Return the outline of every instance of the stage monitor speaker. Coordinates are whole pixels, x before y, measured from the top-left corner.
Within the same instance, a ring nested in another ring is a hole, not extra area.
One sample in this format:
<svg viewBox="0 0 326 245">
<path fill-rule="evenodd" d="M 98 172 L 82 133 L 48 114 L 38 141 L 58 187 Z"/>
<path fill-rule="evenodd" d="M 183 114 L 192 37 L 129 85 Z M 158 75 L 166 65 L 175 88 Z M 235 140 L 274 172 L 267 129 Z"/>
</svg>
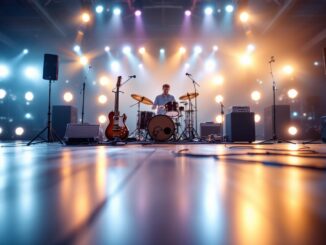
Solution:
<svg viewBox="0 0 326 245">
<path fill-rule="evenodd" d="M 77 123 L 77 111 L 76 107 L 68 106 L 57 105 L 52 107 L 52 127 L 56 133 L 60 138 L 64 137 L 67 125 L 67 124 L 72 123 Z"/>
<path fill-rule="evenodd" d="M 224 136 L 223 135 L 222 124 L 211 122 L 208 122 L 204 123 L 200 123 L 200 134 L 201 138 L 206 138 L 210 135 Z"/>
<path fill-rule="evenodd" d="M 232 142 L 251 142 L 255 141 L 255 128 L 254 113 L 252 112 L 233 112 L 226 115 L 226 126 L 225 124 L 226 130 L 226 137 L 227 141 Z"/>
<path fill-rule="evenodd" d="M 288 127 L 289 127 L 291 123 L 290 118 L 290 106 L 288 105 L 276 105 L 276 133 L 279 139 L 289 139 L 291 138 L 289 134 L 288 133 Z M 264 109 L 264 136 L 265 140 L 268 140 L 273 138 L 273 106 L 269 106 Z"/>
<path fill-rule="evenodd" d="M 321 136 L 322 142 L 326 143 L 326 116 L 322 116 L 324 117 L 321 117 Z"/>
<path fill-rule="evenodd" d="M 54 81 L 58 80 L 58 76 L 59 60 L 58 55 L 50 54 L 44 54 L 43 74 L 43 79 L 46 80 L 50 80 Z"/>
<path fill-rule="evenodd" d="M 64 137 L 66 144 L 71 145 L 77 144 L 81 144 L 98 143 L 101 137 L 100 132 L 100 125 L 96 124 L 87 124 L 83 123 L 85 124 L 67 124 L 66 132 Z"/>
</svg>

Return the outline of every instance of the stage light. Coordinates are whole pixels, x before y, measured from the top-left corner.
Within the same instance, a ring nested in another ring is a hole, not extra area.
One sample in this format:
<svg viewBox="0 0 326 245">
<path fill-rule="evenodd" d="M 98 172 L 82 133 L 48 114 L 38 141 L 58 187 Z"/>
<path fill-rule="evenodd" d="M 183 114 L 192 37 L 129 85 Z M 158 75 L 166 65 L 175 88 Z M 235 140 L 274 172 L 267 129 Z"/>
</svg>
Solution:
<svg viewBox="0 0 326 245">
<path fill-rule="evenodd" d="M 31 79 L 39 78 L 38 75 L 39 77 L 39 72 L 35 67 L 29 66 L 30 67 L 26 67 L 24 71 L 24 76 L 25 74 L 26 78 Z"/>
<path fill-rule="evenodd" d="M 9 67 L 5 65 L 2 65 L 1 63 L 0 68 L 0 79 L 3 78 L 5 78 L 9 76 L 10 72 Z"/>
<path fill-rule="evenodd" d="M 314 61 L 313 65 L 314 63 L 314 66 L 319 66 L 320 65 L 318 61 Z"/>
<path fill-rule="evenodd" d="M 214 83 L 218 85 L 222 85 L 224 81 L 224 77 L 220 75 L 216 76 L 214 79 Z"/>
<path fill-rule="evenodd" d="M 111 64 L 111 68 L 114 72 L 115 71 L 119 70 L 120 66 L 119 62 L 115 61 L 114 60 Z"/>
<path fill-rule="evenodd" d="M 216 103 L 220 103 L 223 102 L 224 99 L 222 95 L 217 95 L 215 98 Z"/>
<path fill-rule="evenodd" d="M 255 122 L 255 123 L 259 123 L 261 120 L 261 116 L 259 114 L 255 114 L 254 118 Z"/>
<path fill-rule="evenodd" d="M 142 48 L 138 48 L 140 49 L 138 50 L 140 54 L 144 54 L 146 50 L 144 47 L 140 47 Z"/>
<path fill-rule="evenodd" d="M 289 98 L 291 99 L 295 99 L 298 95 L 298 91 L 295 89 L 291 89 L 287 91 L 289 92 L 287 93 Z"/>
<path fill-rule="evenodd" d="M 164 54 L 165 53 L 165 49 L 163 48 L 160 49 L 160 54 Z"/>
<path fill-rule="evenodd" d="M 2 89 L 0 89 L 0 99 L 4 99 L 5 98 L 7 94 L 6 90 Z"/>
<path fill-rule="evenodd" d="M 106 116 L 102 114 L 102 116 L 101 114 L 98 118 L 98 122 L 101 124 L 103 124 L 107 121 L 107 117 Z"/>
<path fill-rule="evenodd" d="M 90 21 L 90 17 L 89 13 L 85 12 L 81 15 L 81 19 L 84 23 L 88 23 Z"/>
<path fill-rule="evenodd" d="M 80 64 L 85 65 L 89 64 L 88 63 L 88 58 L 86 56 L 82 56 L 81 58 L 80 56 Z"/>
<path fill-rule="evenodd" d="M 182 54 L 186 53 L 186 48 L 184 47 L 180 47 L 179 50 L 180 53 Z"/>
<path fill-rule="evenodd" d="M 100 14 L 104 11 L 104 7 L 101 5 L 97 5 L 95 9 L 96 13 Z"/>
<path fill-rule="evenodd" d="M 248 22 L 250 17 L 248 13 L 248 12 L 245 11 L 243 12 L 239 15 L 239 18 L 242 23 L 247 23 Z"/>
<path fill-rule="evenodd" d="M 298 116 L 298 112 L 293 112 L 292 115 L 293 117 L 297 117 Z"/>
<path fill-rule="evenodd" d="M 247 51 L 249 52 L 253 52 L 256 48 L 255 45 L 251 44 L 250 43 L 247 47 Z"/>
<path fill-rule="evenodd" d="M 186 62 L 185 67 L 187 70 L 190 66 L 190 64 L 188 63 L 187 64 Z"/>
<path fill-rule="evenodd" d="M 117 16 L 119 16 L 121 13 L 121 9 L 116 7 L 116 8 L 113 9 L 113 14 Z"/>
<path fill-rule="evenodd" d="M 219 50 L 217 49 L 219 49 L 217 45 L 214 45 L 213 47 L 213 51 L 215 51 L 215 52 Z"/>
<path fill-rule="evenodd" d="M 211 7 L 206 7 L 204 11 L 205 15 L 212 15 L 213 11 L 213 8 Z"/>
<path fill-rule="evenodd" d="M 200 46 L 196 46 L 194 47 L 194 51 L 196 54 L 200 54 L 202 52 L 202 48 Z"/>
<path fill-rule="evenodd" d="M 141 64 L 138 64 L 138 66 L 141 70 L 143 68 L 143 64 L 139 63 Z"/>
<path fill-rule="evenodd" d="M 283 67 L 283 71 L 285 74 L 290 75 L 292 74 L 294 70 L 292 66 L 288 65 L 287 65 Z"/>
<path fill-rule="evenodd" d="M 252 64 L 252 59 L 250 55 L 246 54 L 240 57 L 240 63 L 245 66 L 248 66 Z"/>
<path fill-rule="evenodd" d="M 24 53 L 25 55 L 29 53 L 29 50 L 28 49 L 24 49 L 23 51 L 23 55 Z"/>
<path fill-rule="evenodd" d="M 32 115 L 30 113 L 26 113 L 25 116 L 26 119 L 32 119 Z"/>
<path fill-rule="evenodd" d="M 109 46 L 105 46 L 104 50 L 106 51 L 104 52 L 109 52 L 110 51 L 110 47 Z"/>
<path fill-rule="evenodd" d="M 191 11 L 189 10 L 185 10 L 185 13 L 184 11 L 185 16 L 191 16 Z"/>
<path fill-rule="evenodd" d="M 217 115 L 215 119 L 216 123 L 217 123 L 221 124 L 223 121 L 223 116 L 221 115 Z"/>
<path fill-rule="evenodd" d="M 205 66 L 206 70 L 210 71 L 214 69 L 215 67 L 215 61 L 213 59 L 209 59 L 205 62 Z"/>
<path fill-rule="evenodd" d="M 67 102 L 71 102 L 73 99 L 73 94 L 70 92 L 65 92 L 63 96 L 64 101 Z"/>
<path fill-rule="evenodd" d="M 137 10 L 134 12 L 135 16 L 141 16 L 142 13 L 141 10 Z"/>
<path fill-rule="evenodd" d="M 75 45 L 73 48 L 73 49 L 76 53 L 80 52 L 81 49 L 79 45 Z"/>
<path fill-rule="evenodd" d="M 99 81 L 100 85 L 105 86 L 109 83 L 109 78 L 105 76 L 101 76 L 99 79 Z"/>
<path fill-rule="evenodd" d="M 235 10 L 234 9 L 233 5 L 229 5 L 231 4 L 227 5 L 226 4 L 225 10 L 226 12 L 231 13 Z"/>
<path fill-rule="evenodd" d="M 261 98 L 261 93 L 258 91 L 253 91 L 251 94 L 251 99 L 256 102 L 260 100 Z"/>
<path fill-rule="evenodd" d="M 29 91 L 25 93 L 25 99 L 28 101 L 32 101 L 34 98 L 34 94 L 31 92 Z"/>
<path fill-rule="evenodd" d="M 131 47 L 127 46 L 125 46 L 122 51 L 123 51 L 124 54 L 130 54 L 131 52 Z"/>
<path fill-rule="evenodd" d="M 3 132 L 3 129 L 4 128 L 0 127 L 0 136 Z"/>
<path fill-rule="evenodd" d="M 15 130 L 15 134 L 18 136 L 22 136 L 24 133 L 24 128 L 20 127 L 17 127 Z"/>
<path fill-rule="evenodd" d="M 100 95 L 98 98 L 98 102 L 101 104 L 105 104 L 107 101 L 107 96 L 103 95 Z"/>
<path fill-rule="evenodd" d="M 294 136 L 298 133 L 298 129 L 294 126 L 290 126 L 288 129 L 288 133 L 292 136 Z"/>
</svg>

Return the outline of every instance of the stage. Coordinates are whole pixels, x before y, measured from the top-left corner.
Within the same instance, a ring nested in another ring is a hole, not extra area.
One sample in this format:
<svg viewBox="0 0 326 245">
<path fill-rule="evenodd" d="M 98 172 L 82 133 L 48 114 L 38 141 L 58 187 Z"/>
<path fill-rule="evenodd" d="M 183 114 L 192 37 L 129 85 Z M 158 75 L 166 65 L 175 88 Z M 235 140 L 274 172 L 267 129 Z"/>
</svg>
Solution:
<svg viewBox="0 0 326 245">
<path fill-rule="evenodd" d="M 326 210 L 326 144 L 308 145 L 297 144 L 257 145 L 192 144 L 187 145 L 151 144 L 141 145 L 133 144 L 122 146 L 62 146 L 58 144 L 41 144 L 28 147 L 19 142 L 1 143 L 0 182 L 0 240 L 2 244 L 321 244 L 325 244 Z"/>
</svg>

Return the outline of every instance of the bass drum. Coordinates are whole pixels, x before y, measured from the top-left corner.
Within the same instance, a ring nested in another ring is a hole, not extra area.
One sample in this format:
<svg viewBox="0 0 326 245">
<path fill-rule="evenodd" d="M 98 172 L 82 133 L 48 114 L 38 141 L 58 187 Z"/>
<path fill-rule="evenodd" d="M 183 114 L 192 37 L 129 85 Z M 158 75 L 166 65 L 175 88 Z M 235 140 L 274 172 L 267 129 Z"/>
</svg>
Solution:
<svg viewBox="0 0 326 245">
<path fill-rule="evenodd" d="M 173 120 L 169 117 L 165 115 L 158 115 L 151 118 L 148 124 L 148 133 L 154 141 L 165 141 L 169 140 L 174 133 L 175 131 L 175 126 Z"/>
</svg>

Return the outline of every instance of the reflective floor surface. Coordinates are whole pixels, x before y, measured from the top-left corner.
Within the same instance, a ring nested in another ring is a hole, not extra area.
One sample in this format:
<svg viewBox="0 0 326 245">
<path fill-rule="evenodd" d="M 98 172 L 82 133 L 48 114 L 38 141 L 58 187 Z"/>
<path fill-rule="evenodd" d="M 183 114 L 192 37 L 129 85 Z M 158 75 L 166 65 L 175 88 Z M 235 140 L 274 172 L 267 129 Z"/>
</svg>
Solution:
<svg viewBox="0 0 326 245">
<path fill-rule="evenodd" d="M 326 244 L 326 145 L 311 145 L 307 147 L 288 145 L 241 146 L 235 145 L 145 145 L 78 147 L 63 147 L 57 144 L 28 146 L 0 143 L 0 244 L 253 244 Z"/>
</svg>

